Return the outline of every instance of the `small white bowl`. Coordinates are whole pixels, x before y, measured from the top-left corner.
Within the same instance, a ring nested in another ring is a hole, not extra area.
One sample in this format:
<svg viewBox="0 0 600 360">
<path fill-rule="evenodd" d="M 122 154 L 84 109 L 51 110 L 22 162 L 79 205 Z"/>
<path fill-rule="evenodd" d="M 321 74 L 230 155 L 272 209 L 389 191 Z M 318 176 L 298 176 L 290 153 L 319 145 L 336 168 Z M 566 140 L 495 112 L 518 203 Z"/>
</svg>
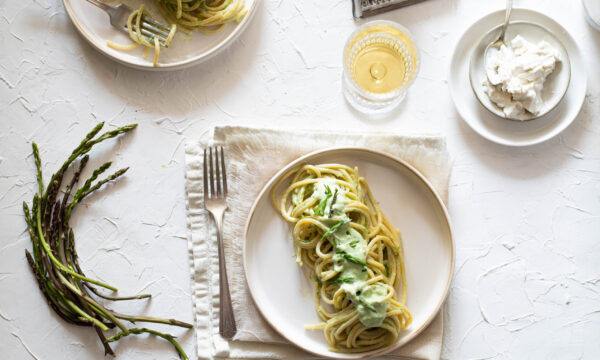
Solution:
<svg viewBox="0 0 600 360">
<path fill-rule="evenodd" d="M 560 60 L 556 65 L 555 69 L 548 77 L 545 81 L 542 96 L 544 103 L 543 107 L 538 114 L 534 115 L 527 119 L 515 119 L 507 117 L 504 113 L 502 109 L 492 102 L 485 92 L 482 84 L 486 78 L 485 64 L 484 55 L 487 45 L 497 38 L 501 29 L 501 25 L 499 25 L 485 34 L 473 51 L 470 62 L 469 71 L 469 76 L 472 89 L 480 103 L 488 110 L 501 118 L 520 121 L 537 119 L 552 111 L 561 101 L 566 93 L 569 86 L 571 75 L 571 66 L 567 51 L 564 46 L 552 32 L 544 27 L 534 23 L 523 21 L 509 23 L 505 37 L 505 42 L 509 43 L 515 36 L 520 35 L 530 42 L 534 43 L 538 43 L 543 40 L 547 42 L 559 52 Z"/>
</svg>

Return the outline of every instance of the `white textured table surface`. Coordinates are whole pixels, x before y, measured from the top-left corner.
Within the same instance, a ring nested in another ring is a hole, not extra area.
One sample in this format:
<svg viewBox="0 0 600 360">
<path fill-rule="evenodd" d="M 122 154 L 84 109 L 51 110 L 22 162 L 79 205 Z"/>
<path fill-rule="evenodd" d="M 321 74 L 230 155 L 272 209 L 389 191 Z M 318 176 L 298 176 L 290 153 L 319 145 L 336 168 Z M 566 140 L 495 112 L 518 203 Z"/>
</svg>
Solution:
<svg viewBox="0 0 600 360">
<path fill-rule="evenodd" d="M 423 58 L 419 76 L 402 106 L 390 119 L 373 122 L 362 118 L 347 107 L 341 95 L 341 53 L 344 40 L 357 25 L 352 21 L 350 0 L 306 1 L 263 1 L 252 24 L 232 47 L 208 62 L 182 72 L 158 73 L 136 71 L 112 62 L 96 52 L 75 31 L 58 0 L 0 1 L 0 306 L 0 357 L 7 359 L 103 359 L 103 350 L 93 330 L 65 325 L 46 305 L 25 262 L 24 249 L 30 248 L 21 209 L 22 200 L 31 201 L 35 188 L 31 141 L 39 143 L 46 173 L 53 172 L 88 130 L 99 121 L 106 121 L 109 128 L 137 121 L 140 125 L 133 135 L 101 145 L 92 154 L 93 166 L 114 157 L 117 167 L 132 166 L 124 179 L 85 201 L 73 220 L 84 271 L 121 288 L 123 293 L 151 292 L 153 300 L 113 306 L 118 309 L 192 321 L 185 226 L 183 143 L 220 124 L 327 129 L 343 129 L 446 134 L 454 163 L 448 204 L 454 224 L 457 255 L 454 281 L 446 306 L 444 358 L 502 359 L 513 358 L 600 359 L 600 130 L 600 34 L 586 24 L 580 0 L 516 0 L 515 6 L 538 10 L 557 20 L 575 37 L 585 56 L 589 77 L 587 97 L 579 117 L 563 134 L 541 145 L 525 148 L 508 148 L 488 142 L 469 129 L 458 116 L 449 95 L 446 80 L 451 52 L 462 31 L 479 17 L 504 7 L 504 0 L 433 0 L 380 16 L 403 23 L 414 34 Z M 124 340 L 114 347 L 120 359 L 176 359 L 169 343 L 143 336 Z M 192 333 L 173 328 L 191 358 L 194 352 Z"/>
</svg>

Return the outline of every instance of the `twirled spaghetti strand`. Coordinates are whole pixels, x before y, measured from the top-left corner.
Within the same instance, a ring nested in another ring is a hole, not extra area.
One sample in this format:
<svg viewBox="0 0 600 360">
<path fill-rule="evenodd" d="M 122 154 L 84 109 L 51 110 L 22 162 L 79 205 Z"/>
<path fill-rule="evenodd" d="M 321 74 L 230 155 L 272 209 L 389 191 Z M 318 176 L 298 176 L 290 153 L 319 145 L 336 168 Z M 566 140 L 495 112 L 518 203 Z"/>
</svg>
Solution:
<svg viewBox="0 0 600 360">
<path fill-rule="evenodd" d="M 178 25 L 183 31 L 190 32 L 194 30 L 198 30 L 205 33 L 214 33 L 220 31 L 228 23 L 233 21 L 237 22 L 241 21 L 247 12 L 245 5 L 244 0 L 155 0 L 164 17 L 170 22 Z"/>
<path fill-rule="evenodd" d="M 145 57 L 149 49 L 154 49 L 154 54 L 153 65 L 158 67 L 158 61 L 161 45 L 157 37 L 149 38 L 143 35 L 141 31 L 141 22 L 143 16 L 147 16 L 144 5 L 141 5 L 139 9 L 132 11 L 128 18 L 127 25 L 127 29 L 130 37 L 133 41 L 133 43 L 129 45 L 123 45 L 117 44 L 111 41 L 106 42 L 108 46 L 115 49 L 124 51 L 131 50 L 141 45 L 146 47 L 143 56 Z M 168 46 L 172 40 L 177 30 L 177 26 L 173 24 L 164 45 Z"/>
</svg>

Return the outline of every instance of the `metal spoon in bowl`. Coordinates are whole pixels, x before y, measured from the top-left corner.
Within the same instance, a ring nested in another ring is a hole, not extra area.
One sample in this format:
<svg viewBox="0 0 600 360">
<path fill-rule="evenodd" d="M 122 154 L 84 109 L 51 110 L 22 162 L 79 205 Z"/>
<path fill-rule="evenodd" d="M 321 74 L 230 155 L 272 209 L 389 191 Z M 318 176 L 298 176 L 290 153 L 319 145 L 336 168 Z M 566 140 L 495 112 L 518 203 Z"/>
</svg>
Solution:
<svg viewBox="0 0 600 360">
<path fill-rule="evenodd" d="M 486 48 L 484 54 L 485 69 L 486 73 L 488 79 L 491 84 L 496 85 L 501 82 L 497 69 L 487 66 L 489 60 L 493 55 L 499 51 L 502 45 L 508 46 L 504 43 L 504 39 L 509 22 L 511 12 L 512 8 L 512 0 L 507 0 L 506 7 L 505 20 L 501 30 L 500 34 L 497 39 L 491 42 Z"/>
</svg>

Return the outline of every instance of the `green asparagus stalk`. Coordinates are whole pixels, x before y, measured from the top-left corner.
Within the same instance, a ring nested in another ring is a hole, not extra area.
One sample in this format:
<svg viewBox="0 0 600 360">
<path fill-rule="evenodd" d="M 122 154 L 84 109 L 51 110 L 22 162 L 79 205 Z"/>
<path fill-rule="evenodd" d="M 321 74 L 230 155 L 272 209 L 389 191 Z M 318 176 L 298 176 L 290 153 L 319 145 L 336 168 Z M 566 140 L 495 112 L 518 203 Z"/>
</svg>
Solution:
<svg viewBox="0 0 600 360">
<path fill-rule="evenodd" d="M 107 339 L 108 342 L 116 341 L 130 334 L 136 334 L 149 333 L 163 338 L 170 342 L 174 346 L 182 360 L 189 360 L 186 354 L 180 346 L 175 340 L 175 339 L 172 335 L 161 333 L 157 331 L 145 328 L 132 328 L 128 334 L 121 332 Z"/>
<path fill-rule="evenodd" d="M 118 290 L 109 284 L 87 277 L 81 269 L 75 247 L 75 235 L 69 224 L 72 212 L 82 200 L 108 183 L 116 180 L 126 172 L 128 168 L 121 169 L 102 179 L 98 179 L 111 166 L 111 162 L 106 162 L 93 172 L 80 188 L 76 188 L 83 170 L 89 159 L 88 154 L 95 145 L 101 142 L 129 132 L 136 128 L 136 124 L 124 126 L 97 136 L 102 129 L 104 123 L 100 123 L 87 134 L 45 186 L 39 149 L 36 143 L 32 144 L 38 187 L 37 193 L 33 197 L 31 208 L 24 201 L 23 209 L 33 251 L 26 250 L 26 258 L 30 268 L 47 303 L 64 321 L 75 325 L 93 327 L 104 347 L 106 354 L 115 355 L 109 344 L 129 335 L 147 333 L 160 337 L 170 342 L 183 360 L 188 357 L 172 335 L 145 328 L 128 328 L 121 320 L 132 323 L 143 322 L 164 324 L 186 328 L 192 328 L 191 324 L 176 320 L 134 315 L 119 314 L 107 308 L 92 296 L 112 301 L 131 300 L 150 298 L 149 294 L 120 297 L 103 294 L 94 286 L 99 286 L 114 291 Z M 59 199 L 66 171 L 80 158 L 79 164 L 70 180 L 64 188 L 62 198 Z M 104 333 L 118 327 L 118 332 L 112 335 Z"/>
</svg>

